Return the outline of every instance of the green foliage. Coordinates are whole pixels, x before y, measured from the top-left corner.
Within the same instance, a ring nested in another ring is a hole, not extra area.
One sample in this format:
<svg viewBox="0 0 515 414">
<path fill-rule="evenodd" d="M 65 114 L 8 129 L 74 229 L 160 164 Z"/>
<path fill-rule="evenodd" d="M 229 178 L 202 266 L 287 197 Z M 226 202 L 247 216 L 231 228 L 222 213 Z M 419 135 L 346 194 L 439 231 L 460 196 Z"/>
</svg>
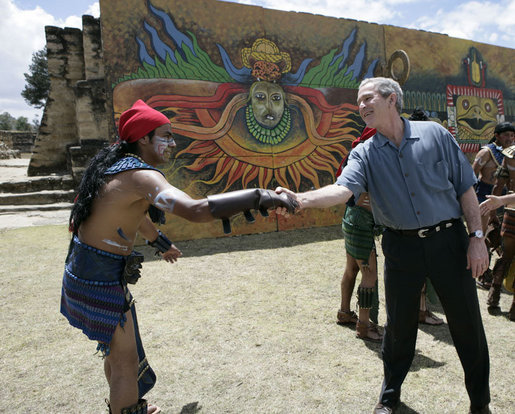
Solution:
<svg viewBox="0 0 515 414">
<path fill-rule="evenodd" d="M 28 118 L 22 116 L 15 118 L 7 112 L 3 112 L 5 113 L 0 114 L 0 130 L 4 130 L 11 131 L 15 130 L 18 131 L 35 131 L 39 126 L 39 121 L 36 119 L 33 120 L 31 125 L 28 121 Z"/>
<path fill-rule="evenodd" d="M 22 96 L 28 104 L 37 108 L 42 108 L 45 104 L 47 99 L 50 86 L 50 81 L 48 73 L 48 68 L 46 48 L 32 54 L 32 62 L 29 68 L 29 72 L 24 74 L 26 82 L 25 88 L 21 93 Z"/>
<path fill-rule="evenodd" d="M 189 31 L 188 33 L 192 39 L 194 52 L 186 46 L 183 49 L 186 59 L 176 50 L 173 55 L 178 63 L 174 63 L 171 57 L 167 55 L 164 63 L 156 57 L 154 60 L 154 65 L 144 62 L 136 73 L 129 74 L 119 79 L 112 87 L 119 83 L 130 80 L 137 79 L 176 79 L 203 80 L 223 83 L 224 82 L 232 82 L 232 79 L 224 69 L 212 62 L 208 54 L 199 47 L 195 35 Z"/>
<path fill-rule="evenodd" d="M 310 69 L 304 77 L 300 86 L 311 87 L 333 87 L 357 89 L 360 83 L 357 79 L 352 79 L 354 75 L 352 71 L 346 74 L 348 68 L 346 64 L 338 71 L 338 67 L 344 57 L 340 57 L 331 65 L 332 60 L 337 49 L 333 49 L 326 55 L 322 58 L 320 64 Z"/>
<path fill-rule="evenodd" d="M 7 112 L 3 112 L 5 113 L 0 114 L 0 130 L 14 130 L 14 126 L 16 121 L 16 119 Z"/>
</svg>

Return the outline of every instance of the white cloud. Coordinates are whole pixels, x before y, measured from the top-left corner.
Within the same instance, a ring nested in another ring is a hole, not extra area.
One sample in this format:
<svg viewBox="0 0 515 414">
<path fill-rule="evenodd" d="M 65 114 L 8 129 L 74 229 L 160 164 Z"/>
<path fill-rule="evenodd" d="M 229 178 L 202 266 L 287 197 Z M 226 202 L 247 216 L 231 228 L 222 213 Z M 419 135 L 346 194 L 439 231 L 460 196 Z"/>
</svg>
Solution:
<svg viewBox="0 0 515 414">
<path fill-rule="evenodd" d="M 473 1 L 462 3 L 451 8 L 441 9 L 431 16 L 425 16 L 417 19 L 413 27 L 436 32 L 448 34 L 449 36 L 473 40 L 488 43 L 495 43 L 499 38 L 508 43 L 511 39 L 511 45 L 515 36 L 515 0 L 503 0 L 498 2 L 484 1 Z"/>
<path fill-rule="evenodd" d="M 232 2 L 253 5 L 259 5 L 266 8 L 288 11 L 299 11 L 335 17 L 340 17 L 378 23 L 384 22 L 389 19 L 399 15 L 394 6 L 405 5 L 413 2 L 415 0 L 285 0 L 281 1 L 271 0 L 240 0 Z"/>
</svg>

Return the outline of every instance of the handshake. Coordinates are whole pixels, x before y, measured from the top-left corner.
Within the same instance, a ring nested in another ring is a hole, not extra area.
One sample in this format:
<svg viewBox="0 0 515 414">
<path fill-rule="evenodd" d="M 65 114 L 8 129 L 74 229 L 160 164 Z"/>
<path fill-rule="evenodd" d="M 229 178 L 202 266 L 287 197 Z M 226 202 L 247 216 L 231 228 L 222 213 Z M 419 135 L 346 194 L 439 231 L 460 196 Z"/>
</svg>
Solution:
<svg viewBox="0 0 515 414">
<path fill-rule="evenodd" d="M 276 191 L 258 188 L 256 189 L 248 189 L 219 194 L 207 197 L 210 210 L 212 217 L 222 219 L 225 234 L 231 233 L 229 218 L 242 211 L 248 222 L 253 222 L 254 218 L 249 210 L 258 210 L 264 217 L 268 216 L 268 209 L 275 209 L 277 213 L 282 215 L 293 214 L 299 210 L 300 206 L 293 192 L 280 188 Z"/>
</svg>

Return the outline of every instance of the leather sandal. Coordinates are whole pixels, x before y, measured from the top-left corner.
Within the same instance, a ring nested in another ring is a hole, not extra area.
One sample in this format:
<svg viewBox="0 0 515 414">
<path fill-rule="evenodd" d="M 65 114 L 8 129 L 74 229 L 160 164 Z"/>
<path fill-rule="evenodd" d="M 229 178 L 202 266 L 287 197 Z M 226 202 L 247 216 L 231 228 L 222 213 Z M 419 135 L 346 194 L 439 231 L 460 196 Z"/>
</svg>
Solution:
<svg viewBox="0 0 515 414">
<path fill-rule="evenodd" d="M 347 311 L 339 310 L 337 314 L 337 324 L 342 325 L 355 324 L 358 322 L 358 318 L 357 314 L 353 311 Z"/>
<path fill-rule="evenodd" d="M 444 320 L 438 317 L 430 311 L 427 308 L 425 311 L 421 310 L 419 310 L 419 323 L 430 325 L 440 325 L 444 323 Z"/>
<path fill-rule="evenodd" d="M 383 336 L 379 331 L 378 326 L 374 323 L 370 321 L 368 323 L 358 320 L 356 324 L 356 336 L 357 338 L 373 342 L 382 342 Z"/>
</svg>

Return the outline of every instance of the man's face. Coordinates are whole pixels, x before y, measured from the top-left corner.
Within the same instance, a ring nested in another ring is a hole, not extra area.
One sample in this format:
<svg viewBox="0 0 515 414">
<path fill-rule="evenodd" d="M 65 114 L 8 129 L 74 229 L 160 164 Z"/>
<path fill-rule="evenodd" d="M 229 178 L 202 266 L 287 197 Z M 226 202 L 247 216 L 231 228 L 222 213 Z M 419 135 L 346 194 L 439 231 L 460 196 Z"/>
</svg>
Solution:
<svg viewBox="0 0 515 414">
<path fill-rule="evenodd" d="M 276 84 L 268 82 L 259 82 L 253 89 L 251 100 L 251 104 L 255 119 L 261 125 L 270 129 L 274 128 L 281 120 L 284 110 L 284 92 L 280 86 Z"/>
<path fill-rule="evenodd" d="M 172 132 L 171 124 L 166 124 L 161 126 L 156 129 L 152 141 L 153 151 L 157 158 L 160 163 L 165 162 L 169 160 L 173 149 L 176 145 L 173 137 Z"/>
<path fill-rule="evenodd" d="M 512 131 L 503 131 L 505 132 L 497 133 L 495 135 L 497 144 L 503 147 L 504 148 L 506 148 L 514 144 L 515 138 L 515 133 Z"/>
<path fill-rule="evenodd" d="M 360 115 L 366 124 L 367 127 L 372 128 L 379 128 L 390 120 L 392 112 L 392 105 L 394 105 L 394 98 L 395 94 L 392 93 L 389 97 L 383 98 L 376 89 L 375 85 L 369 83 L 359 89 L 357 101 Z"/>
</svg>

